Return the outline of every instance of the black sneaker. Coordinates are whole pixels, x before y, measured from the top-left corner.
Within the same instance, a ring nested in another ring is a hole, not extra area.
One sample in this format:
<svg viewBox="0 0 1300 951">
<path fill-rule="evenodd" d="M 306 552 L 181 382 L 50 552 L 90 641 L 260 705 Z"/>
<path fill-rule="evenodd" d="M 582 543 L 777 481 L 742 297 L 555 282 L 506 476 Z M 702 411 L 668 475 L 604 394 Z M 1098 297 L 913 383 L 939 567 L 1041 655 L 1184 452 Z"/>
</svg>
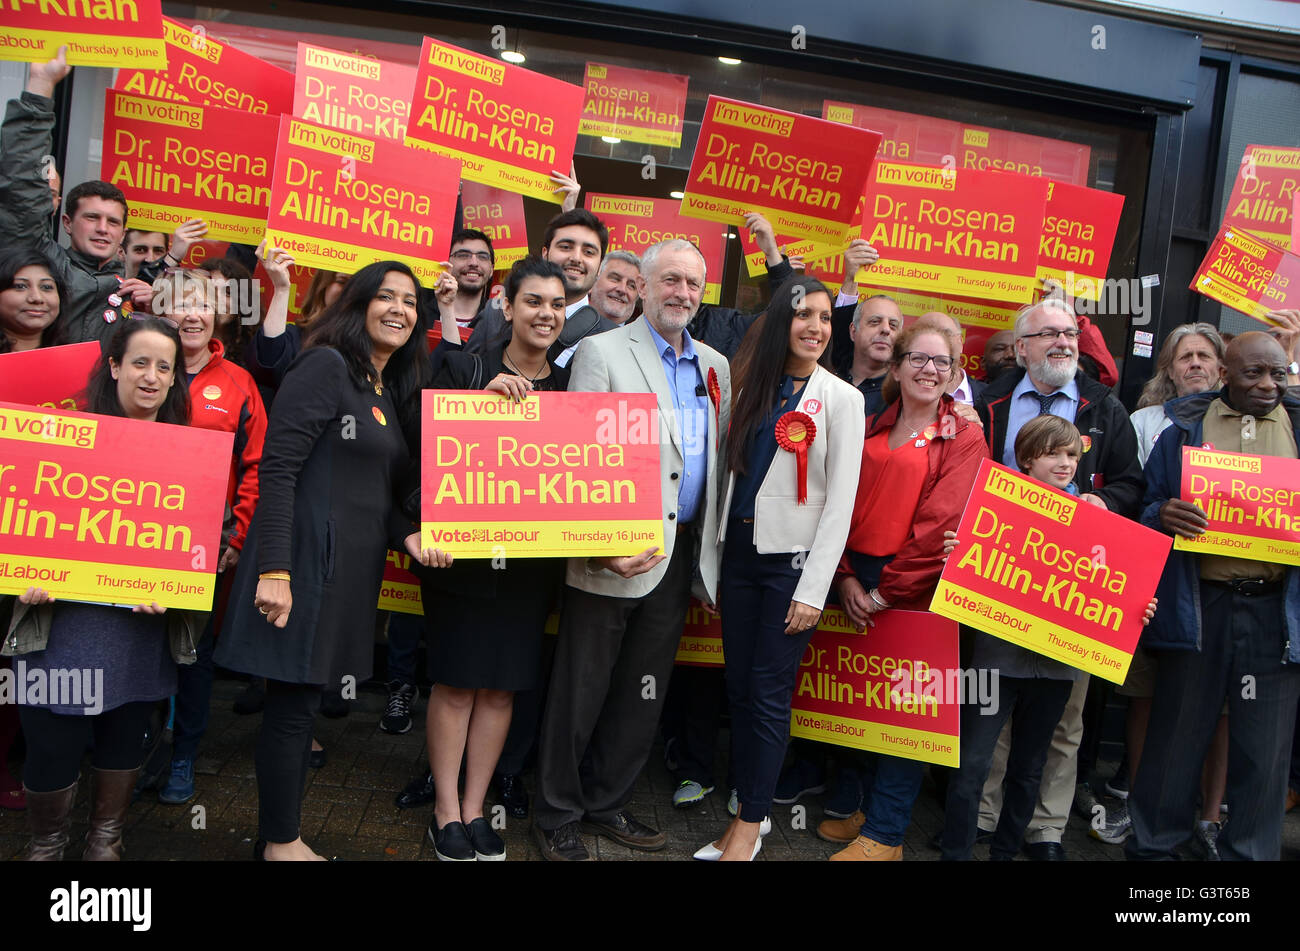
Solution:
<svg viewBox="0 0 1300 951">
<path fill-rule="evenodd" d="M 250 680 L 244 691 L 237 696 L 232 705 L 232 711 L 238 715 L 251 715 L 259 713 L 263 710 L 265 702 L 265 681 L 258 676 Z"/>
<path fill-rule="evenodd" d="M 386 733 L 399 735 L 408 732 L 412 726 L 411 708 L 418 696 L 418 688 L 414 685 L 394 680 L 387 683 L 388 693 L 387 707 L 380 721 L 380 729 Z"/>
<path fill-rule="evenodd" d="M 549 833 L 534 822 L 533 827 L 534 836 L 540 848 L 542 857 L 549 861 L 589 861 L 590 857 L 581 839 L 579 822 L 570 822 Z"/>
<path fill-rule="evenodd" d="M 516 774 L 497 774 L 494 778 L 499 803 L 504 806 L 507 812 L 511 817 L 519 819 L 527 818 L 529 811 L 529 797 L 521 776 Z"/>
<path fill-rule="evenodd" d="M 474 852 L 478 861 L 504 861 L 506 857 L 506 847 L 504 842 L 485 818 L 480 817 L 471 821 L 466 828 Z"/>
<path fill-rule="evenodd" d="M 419 807 L 433 803 L 435 799 L 435 790 L 431 771 L 410 782 L 395 798 L 395 805 L 401 809 Z"/>
<path fill-rule="evenodd" d="M 436 857 L 441 861 L 476 861 L 476 853 L 463 823 L 456 821 L 438 829 L 436 817 L 431 820 L 427 830 L 428 839 L 434 844 Z"/>
</svg>

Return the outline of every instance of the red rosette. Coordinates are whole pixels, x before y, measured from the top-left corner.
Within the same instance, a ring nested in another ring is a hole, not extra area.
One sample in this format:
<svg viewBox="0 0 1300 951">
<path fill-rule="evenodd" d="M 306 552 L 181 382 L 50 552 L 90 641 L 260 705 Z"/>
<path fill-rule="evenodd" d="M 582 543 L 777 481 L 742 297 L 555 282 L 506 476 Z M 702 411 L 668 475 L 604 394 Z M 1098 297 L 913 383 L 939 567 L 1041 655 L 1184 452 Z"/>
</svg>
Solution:
<svg viewBox="0 0 1300 951">
<path fill-rule="evenodd" d="M 707 389 L 710 400 L 712 402 L 715 414 L 715 428 L 720 428 L 720 409 L 721 389 L 715 367 L 710 367 L 707 376 Z M 718 437 L 722 436 L 719 432 Z"/>
<path fill-rule="evenodd" d="M 790 411 L 779 417 L 775 427 L 775 436 L 778 446 L 787 451 L 794 453 L 796 458 L 797 490 L 797 502 L 802 505 L 807 501 L 807 459 L 808 449 L 816 437 L 816 424 L 810 416 L 800 411 Z"/>
</svg>

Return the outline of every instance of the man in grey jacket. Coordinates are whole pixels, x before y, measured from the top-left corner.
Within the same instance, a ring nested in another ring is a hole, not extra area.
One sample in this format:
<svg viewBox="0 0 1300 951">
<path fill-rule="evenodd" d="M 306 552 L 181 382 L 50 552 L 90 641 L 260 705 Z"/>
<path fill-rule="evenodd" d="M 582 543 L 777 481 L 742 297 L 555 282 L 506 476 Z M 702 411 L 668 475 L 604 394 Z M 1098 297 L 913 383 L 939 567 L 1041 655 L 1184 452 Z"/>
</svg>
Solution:
<svg viewBox="0 0 1300 951">
<path fill-rule="evenodd" d="M 70 342 L 104 339 L 116 329 L 117 321 L 132 308 L 131 299 L 146 306 L 151 288 L 143 281 L 125 281 L 118 253 L 124 236 L 127 213 L 127 201 L 121 190 L 104 181 L 88 181 L 68 191 L 62 223 L 72 245 L 64 249 L 51 235 L 48 226 L 50 216 L 54 87 L 70 72 L 62 51 L 53 61 L 31 64 L 23 96 L 8 103 L 0 136 L 0 245 L 35 247 L 45 254 L 67 291 L 62 313 Z"/>
</svg>

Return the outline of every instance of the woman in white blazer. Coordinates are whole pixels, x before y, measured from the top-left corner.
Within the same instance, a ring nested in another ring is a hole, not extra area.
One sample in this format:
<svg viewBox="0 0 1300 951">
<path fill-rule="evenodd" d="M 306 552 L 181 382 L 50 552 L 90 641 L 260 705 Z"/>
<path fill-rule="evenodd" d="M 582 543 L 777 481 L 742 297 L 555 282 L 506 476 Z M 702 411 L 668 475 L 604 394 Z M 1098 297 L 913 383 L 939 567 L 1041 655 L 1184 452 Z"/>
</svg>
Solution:
<svg viewBox="0 0 1300 951">
<path fill-rule="evenodd" d="M 734 386 L 738 394 L 728 437 L 727 461 L 730 473 L 720 532 L 724 547 L 720 586 L 726 681 L 732 719 L 732 763 L 740 810 L 722 838 L 695 853 L 701 859 L 749 860 L 758 854 L 788 738 L 792 697 L 800 659 L 816 627 L 848 535 L 865 427 L 861 392 L 829 371 L 832 299 L 824 285 L 810 277 L 794 277 L 775 292 L 769 308 L 744 348 L 750 350 Z"/>
</svg>

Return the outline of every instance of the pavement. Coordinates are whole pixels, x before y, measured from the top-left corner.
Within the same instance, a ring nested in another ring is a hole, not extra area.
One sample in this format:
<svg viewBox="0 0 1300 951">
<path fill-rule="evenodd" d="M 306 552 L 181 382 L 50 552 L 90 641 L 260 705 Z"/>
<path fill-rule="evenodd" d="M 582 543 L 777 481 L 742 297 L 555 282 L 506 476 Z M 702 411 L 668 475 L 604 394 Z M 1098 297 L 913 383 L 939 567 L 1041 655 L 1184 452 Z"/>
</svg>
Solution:
<svg viewBox="0 0 1300 951">
<path fill-rule="evenodd" d="M 317 737 L 327 750 L 327 765 L 310 773 L 302 811 L 302 837 L 320 854 L 356 861 L 436 860 L 426 832 L 433 806 L 402 810 L 393 805 L 396 793 L 426 769 L 423 697 L 416 706 L 415 727 L 406 735 L 392 736 L 377 729 L 386 698 L 381 685 L 366 684 L 345 719 L 317 719 Z M 196 797 L 186 806 L 163 805 L 149 792 L 130 807 L 124 839 L 126 860 L 132 861 L 195 860 L 249 860 L 258 822 L 253 747 L 261 716 L 235 716 L 230 706 L 244 686 L 242 681 L 218 680 L 214 686 L 211 723 L 196 764 Z M 720 788 L 693 807 L 675 810 L 670 804 L 674 784 L 658 743 L 634 790 L 629 807 L 638 819 L 667 833 L 669 845 L 657 853 L 635 852 L 598 836 L 583 837 L 592 857 L 608 861 L 687 861 L 697 848 L 720 835 L 727 824 L 726 791 Z M 823 861 L 841 847 L 817 840 L 814 829 L 822 817 L 822 795 L 805 797 L 797 806 L 775 806 L 773 831 L 765 841 L 760 861 Z M 942 808 L 928 772 L 904 844 L 905 861 L 936 861 L 939 853 L 927 844 L 942 826 Z M 1123 861 L 1122 848 L 1090 838 L 1086 821 L 1073 814 L 1062 842 L 1071 861 Z M 530 833 L 530 820 L 507 819 L 503 830 L 509 861 L 543 861 Z M 0 810 L 0 859 L 17 857 L 28 836 L 25 814 Z M 1283 860 L 1300 860 L 1300 810 L 1295 810 L 1284 822 Z M 85 831 L 87 762 L 73 824 L 73 843 L 79 843 Z M 726 732 L 718 750 L 719 774 L 724 774 Z M 987 859 L 987 846 L 976 846 L 975 859 Z M 1102 763 L 1098 773 L 1109 776 L 1116 764 Z M 1112 808 L 1118 801 L 1103 795 L 1102 803 Z M 536 788 L 531 774 L 525 775 L 530 793 Z M 79 848 L 69 848 L 69 858 L 78 857 Z"/>
</svg>

